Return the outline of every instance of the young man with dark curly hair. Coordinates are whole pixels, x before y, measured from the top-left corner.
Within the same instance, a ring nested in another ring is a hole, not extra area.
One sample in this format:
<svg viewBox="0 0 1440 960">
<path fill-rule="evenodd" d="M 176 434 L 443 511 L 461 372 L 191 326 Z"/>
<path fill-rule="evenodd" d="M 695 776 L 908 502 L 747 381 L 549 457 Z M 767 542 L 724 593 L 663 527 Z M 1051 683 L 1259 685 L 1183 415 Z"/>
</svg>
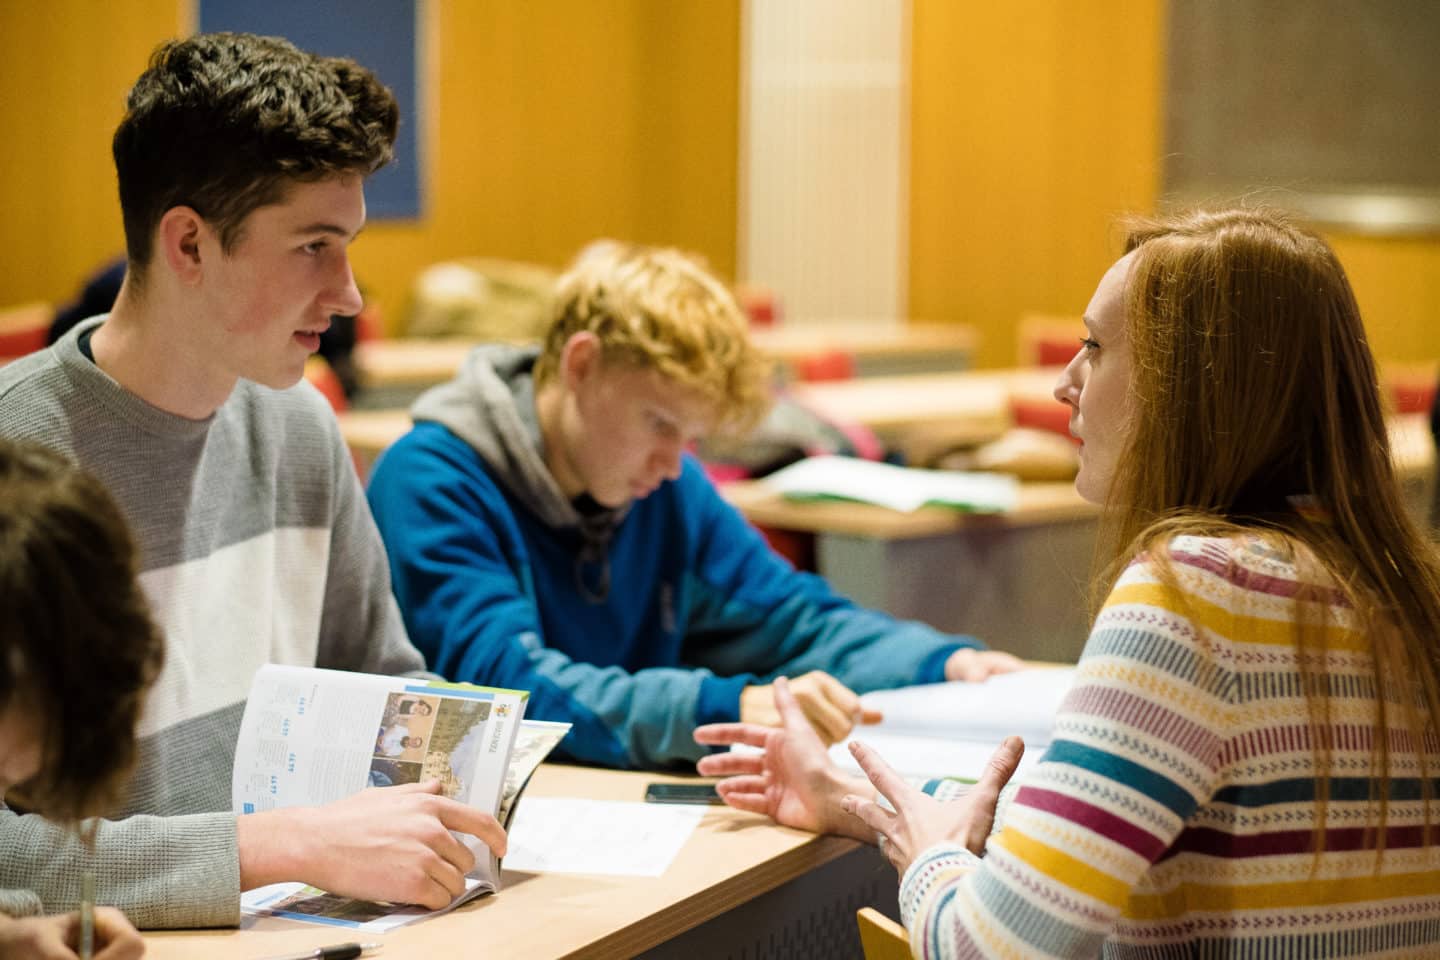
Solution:
<svg viewBox="0 0 1440 960">
<path fill-rule="evenodd" d="M 47 910 L 70 904 L 82 866 L 94 868 L 102 896 L 143 927 L 212 926 L 238 923 L 240 891 L 278 880 L 301 880 L 340 894 L 441 907 L 460 891 L 474 857 L 450 831 L 470 833 L 503 852 L 504 835 L 492 817 L 438 795 L 435 783 L 370 790 L 323 808 L 295 808 L 238 816 L 229 811 L 231 768 L 239 724 L 252 675 L 266 661 L 398 675 L 424 666 L 407 637 L 390 591 L 385 555 L 336 425 L 322 397 L 300 378 L 332 314 L 354 315 L 361 307 L 346 250 L 365 223 L 364 178 L 389 160 L 398 120 L 394 99 L 369 71 L 349 60 L 313 56 L 277 38 L 215 33 L 162 44 L 132 90 L 113 144 L 127 243 L 128 275 L 111 313 L 79 324 L 52 347 L 0 370 L 0 435 L 33 439 L 58 450 L 94 472 L 113 493 L 138 539 L 142 581 L 166 638 L 166 665 L 142 713 L 139 761 L 121 801 L 96 828 L 94 854 L 41 817 L 0 813 L 0 885 L 33 888 Z"/>
</svg>

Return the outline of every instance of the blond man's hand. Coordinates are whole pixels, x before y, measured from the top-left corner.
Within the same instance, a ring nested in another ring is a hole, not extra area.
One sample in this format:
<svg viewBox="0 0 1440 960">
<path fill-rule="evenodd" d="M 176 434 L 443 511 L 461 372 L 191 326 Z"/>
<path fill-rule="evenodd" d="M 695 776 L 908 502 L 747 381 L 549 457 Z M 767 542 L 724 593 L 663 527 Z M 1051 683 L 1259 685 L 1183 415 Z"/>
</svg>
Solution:
<svg viewBox="0 0 1440 960">
<path fill-rule="evenodd" d="M 961 648 L 950 655 L 945 664 L 944 673 L 946 681 L 982 682 L 993 675 L 1026 669 L 1028 665 L 1023 660 L 1010 654 L 998 651 Z"/>
<path fill-rule="evenodd" d="M 826 745 L 844 740 L 856 723 L 876 723 L 882 718 L 879 712 L 863 708 L 859 696 L 826 672 L 815 670 L 788 681 L 790 692 L 803 714 Z M 782 721 L 776 702 L 773 685 L 757 685 L 744 688 L 740 698 L 740 723 L 779 727 Z"/>
</svg>

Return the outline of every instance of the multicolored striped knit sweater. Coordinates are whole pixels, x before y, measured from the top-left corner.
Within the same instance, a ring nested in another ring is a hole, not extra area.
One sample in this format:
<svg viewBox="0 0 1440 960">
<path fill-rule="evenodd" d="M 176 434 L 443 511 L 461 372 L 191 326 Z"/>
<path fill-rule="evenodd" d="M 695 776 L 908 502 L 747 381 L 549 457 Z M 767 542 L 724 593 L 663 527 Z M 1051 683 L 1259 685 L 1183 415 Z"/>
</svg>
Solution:
<svg viewBox="0 0 1440 960">
<path fill-rule="evenodd" d="M 1392 733 L 1391 786 L 1384 855 L 1374 851 L 1379 805 L 1372 802 L 1372 724 L 1378 709 L 1366 643 L 1343 603 L 1328 606 L 1322 669 L 1329 683 L 1333 756 L 1323 855 L 1308 853 L 1318 820 L 1310 730 L 1294 635 L 1297 568 L 1255 540 L 1178 537 L 1168 547 L 1176 586 L 1164 585 L 1153 562 L 1138 559 L 1120 578 L 1093 629 L 1046 754 L 1017 787 L 982 860 L 948 844 L 922 852 L 902 879 L 901 908 L 916 957 L 1073 957 L 1142 958 L 1440 957 L 1440 844 L 1424 845 L 1418 758 L 1409 734 Z M 1440 741 L 1427 741 L 1429 776 L 1440 774 Z M 1308 603 L 1307 623 L 1320 612 Z"/>
</svg>

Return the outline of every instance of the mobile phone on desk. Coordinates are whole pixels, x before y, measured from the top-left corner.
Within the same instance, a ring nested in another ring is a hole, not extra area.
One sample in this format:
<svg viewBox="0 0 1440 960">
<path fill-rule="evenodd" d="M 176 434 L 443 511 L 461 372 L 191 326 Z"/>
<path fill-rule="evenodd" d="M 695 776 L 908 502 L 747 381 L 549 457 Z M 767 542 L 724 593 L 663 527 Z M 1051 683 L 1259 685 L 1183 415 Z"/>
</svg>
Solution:
<svg viewBox="0 0 1440 960">
<path fill-rule="evenodd" d="M 684 804 L 723 804 L 722 800 L 716 791 L 713 783 L 657 783 L 647 784 L 644 798 L 646 802 Z"/>
</svg>

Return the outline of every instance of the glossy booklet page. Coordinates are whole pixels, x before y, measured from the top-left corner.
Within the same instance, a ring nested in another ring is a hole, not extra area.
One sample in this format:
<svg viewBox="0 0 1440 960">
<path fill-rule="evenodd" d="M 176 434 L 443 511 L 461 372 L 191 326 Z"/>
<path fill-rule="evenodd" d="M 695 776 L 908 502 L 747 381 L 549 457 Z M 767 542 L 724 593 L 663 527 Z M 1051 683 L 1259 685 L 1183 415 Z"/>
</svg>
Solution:
<svg viewBox="0 0 1440 960">
<path fill-rule="evenodd" d="M 308 668 L 267 665 L 256 673 L 242 722 L 232 779 L 232 803 L 237 813 L 246 814 L 295 805 L 322 805 L 368 788 L 438 779 L 445 794 L 503 819 L 500 801 L 509 792 L 506 814 L 532 771 L 569 728 L 565 724 L 544 724 L 526 742 L 524 771 L 511 772 L 510 759 L 521 728 L 527 692 Z M 418 907 L 351 900 L 295 882 L 251 890 L 242 896 L 242 911 L 381 931 L 437 913 Z M 446 910 L 498 887 L 499 869 L 488 849 L 474 837 L 456 834 L 476 855 L 477 866 L 467 878 L 467 889 Z"/>
</svg>

